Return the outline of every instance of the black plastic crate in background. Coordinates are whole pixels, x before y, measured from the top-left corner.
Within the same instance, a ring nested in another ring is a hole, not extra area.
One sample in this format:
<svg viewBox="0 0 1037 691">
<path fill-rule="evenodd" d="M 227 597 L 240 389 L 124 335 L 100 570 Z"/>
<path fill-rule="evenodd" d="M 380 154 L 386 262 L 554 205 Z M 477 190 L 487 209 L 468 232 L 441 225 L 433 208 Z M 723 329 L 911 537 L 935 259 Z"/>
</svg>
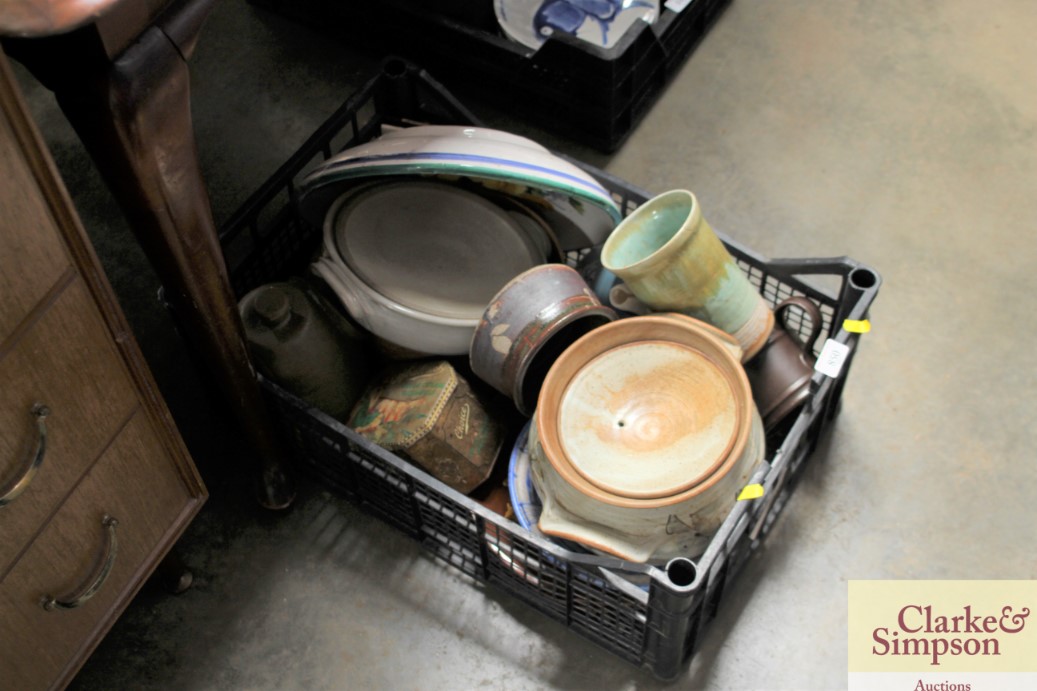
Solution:
<svg viewBox="0 0 1037 691">
<path fill-rule="evenodd" d="M 737 503 L 702 556 L 675 560 L 662 568 L 569 551 L 532 533 L 436 480 L 415 466 L 368 442 L 350 429 L 268 381 L 261 382 L 296 452 L 299 466 L 316 479 L 412 537 L 438 557 L 476 579 L 493 584 L 629 662 L 646 667 L 662 680 L 676 678 L 699 646 L 703 632 L 722 605 L 726 587 L 765 538 L 793 491 L 796 479 L 834 414 L 860 336 L 843 329 L 844 319 L 864 320 L 880 286 L 880 277 L 868 267 L 849 258 L 767 260 L 720 233 L 736 260 L 772 306 L 789 295 L 805 295 L 820 305 L 824 323 L 817 350 L 829 338 L 850 349 L 842 371 L 835 379 L 815 372 L 812 398 L 776 438 L 769 437 L 766 459 L 752 480 L 765 486 L 762 498 Z M 389 59 L 378 74 L 344 103 L 226 224 L 220 236 L 233 288 L 238 297 L 260 284 L 303 272 L 321 241 L 321 228 L 306 224 L 296 212 L 297 183 L 312 166 L 345 147 L 376 137 L 383 127 L 423 123 L 479 124 L 461 104 L 423 70 L 399 59 Z M 650 195 L 600 170 L 584 165 L 612 194 L 626 215 Z M 802 336 L 810 324 L 790 323 Z M 646 590 L 631 582 L 631 577 L 647 584 Z"/>
<path fill-rule="evenodd" d="M 491 3 L 466 0 L 386 0 L 358 3 L 335 0 L 248 0 L 252 4 L 380 53 L 403 56 L 428 68 L 456 92 L 493 105 L 548 130 L 611 154 L 637 125 L 730 0 L 694 0 L 679 13 L 660 7 L 660 15 L 652 25 L 636 21 L 613 47 L 606 49 L 566 35 L 554 35 L 536 50 L 506 38 L 499 30 Z"/>
</svg>

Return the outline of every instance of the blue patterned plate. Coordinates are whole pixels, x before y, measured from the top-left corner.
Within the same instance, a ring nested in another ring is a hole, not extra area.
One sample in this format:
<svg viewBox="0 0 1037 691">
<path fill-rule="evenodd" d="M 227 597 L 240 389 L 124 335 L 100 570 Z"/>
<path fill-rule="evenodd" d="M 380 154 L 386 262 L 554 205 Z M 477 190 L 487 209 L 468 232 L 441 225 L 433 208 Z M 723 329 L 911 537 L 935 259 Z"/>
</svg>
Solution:
<svg viewBox="0 0 1037 691">
<path fill-rule="evenodd" d="M 537 526 L 542 510 L 542 503 L 537 493 L 532 477 L 530 459 L 527 446 L 530 427 L 532 420 L 523 427 L 518 436 L 510 458 L 508 473 L 508 488 L 512 507 L 518 523 L 531 532 L 568 550 L 578 552 L 588 552 L 587 548 L 574 542 L 545 535 Z"/>
<path fill-rule="evenodd" d="M 660 14 L 659 0 L 495 0 L 494 6 L 498 23 L 506 36 L 530 48 L 537 49 L 549 36 L 562 34 L 570 35 L 599 47 L 612 48 L 635 22 L 643 21 L 651 25 Z"/>
</svg>

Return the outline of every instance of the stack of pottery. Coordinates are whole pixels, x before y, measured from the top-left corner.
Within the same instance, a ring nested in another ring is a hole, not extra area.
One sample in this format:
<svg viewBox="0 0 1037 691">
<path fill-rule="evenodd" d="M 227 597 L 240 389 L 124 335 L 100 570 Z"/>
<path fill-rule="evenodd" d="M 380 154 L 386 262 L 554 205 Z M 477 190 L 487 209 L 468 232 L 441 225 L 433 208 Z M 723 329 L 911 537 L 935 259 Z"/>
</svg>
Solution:
<svg viewBox="0 0 1037 691">
<path fill-rule="evenodd" d="M 487 480 L 506 432 L 448 358 L 467 354 L 470 373 L 510 400 L 523 417 L 533 416 L 528 437 L 529 477 L 542 505 L 537 527 L 543 534 L 635 562 L 694 556 L 704 549 L 765 457 L 765 428 L 754 395 L 766 391 L 768 427 L 808 398 L 812 371 L 801 346 L 775 327 L 775 314 L 706 222 L 693 193 L 677 189 L 652 198 L 624 218 L 608 192 L 584 172 L 527 139 L 488 129 L 421 126 L 387 132 L 378 140 L 346 150 L 322 164 L 305 179 L 299 206 L 309 221 L 324 224 L 322 251 L 311 268 L 339 299 L 345 312 L 376 340 L 380 353 L 395 362 L 367 387 L 347 423 L 362 436 L 404 456 L 460 492 L 471 492 Z M 564 263 L 576 251 L 591 256 L 645 314 L 622 319 L 581 272 Z"/>
<path fill-rule="evenodd" d="M 594 285 L 609 287 L 604 299 L 632 316 L 598 327 L 573 342 L 552 365 L 542 384 L 529 437 L 530 475 L 543 506 L 537 526 L 542 533 L 639 563 L 700 554 L 731 510 L 738 495 L 764 460 L 767 432 L 809 399 L 812 376 L 811 350 L 823 321 L 812 302 L 800 296 L 784 301 L 776 312 L 784 316 L 793 308 L 803 311 L 813 327 L 807 343 L 800 343 L 776 325 L 776 315 L 705 220 L 696 198 L 688 190 L 673 190 L 649 199 L 617 225 L 599 253 L 602 273 Z"/>
<path fill-rule="evenodd" d="M 594 284 L 606 303 L 624 312 L 675 311 L 700 319 L 733 336 L 742 348 L 741 360 L 747 371 L 753 396 L 769 432 L 793 418 L 793 414 L 810 398 L 814 363 L 812 351 L 822 327 L 822 317 L 816 305 L 804 296 L 791 296 L 772 310 L 704 218 L 696 196 L 689 191 L 677 189 L 653 197 L 628 216 L 612 232 L 601 250 L 602 272 Z M 793 309 L 810 322 L 809 335 L 804 343 L 790 334 L 784 319 Z"/>
<path fill-rule="evenodd" d="M 300 190 L 300 211 L 309 222 L 324 226 L 322 253 L 310 267 L 341 300 L 344 310 L 388 351 L 401 352 L 403 357 L 466 355 L 473 333 L 489 300 L 510 280 L 530 268 L 560 259 L 568 251 L 599 245 L 622 216 L 613 198 L 595 179 L 576 166 L 523 137 L 485 128 L 426 125 L 387 131 L 376 140 L 347 149 L 323 163 L 305 177 Z"/>
<path fill-rule="evenodd" d="M 538 527 L 544 534 L 578 542 L 604 553 L 637 562 L 700 554 L 731 509 L 739 490 L 747 483 L 764 457 L 764 431 L 740 360 L 741 348 L 724 333 L 691 317 L 675 314 L 661 314 L 618 320 L 584 335 L 562 354 L 548 373 L 540 393 L 529 445 L 533 480 L 543 505 Z"/>
</svg>

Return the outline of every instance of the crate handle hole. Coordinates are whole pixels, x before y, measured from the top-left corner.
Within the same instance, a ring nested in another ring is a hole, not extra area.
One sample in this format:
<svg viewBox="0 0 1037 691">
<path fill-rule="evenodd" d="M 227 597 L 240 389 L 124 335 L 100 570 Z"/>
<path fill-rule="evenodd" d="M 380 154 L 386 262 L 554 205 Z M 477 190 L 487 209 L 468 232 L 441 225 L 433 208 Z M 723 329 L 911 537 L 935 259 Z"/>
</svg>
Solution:
<svg viewBox="0 0 1037 691">
<path fill-rule="evenodd" d="M 670 560 L 666 565 L 665 572 L 667 577 L 673 586 L 684 589 L 690 587 L 695 581 L 697 577 L 697 567 L 691 560 L 683 557 L 678 557 Z"/>
<path fill-rule="evenodd" d="M 403 60 L 396 58 L 390 58 L 383 63 L 383 72 L 387 77 L 394 78 L 399 78 L 404 76 L 407 72 L 407 65 Z"/>
<path fill-rule="evenodd" d="M 855 288 L 859 290 L 866 290 L 872 288 L 878 284 L 878 277 L 872 270 L 864 268 L 856 268 L 850 272 L 849 277 L 850 284 Z"/>
</svg>

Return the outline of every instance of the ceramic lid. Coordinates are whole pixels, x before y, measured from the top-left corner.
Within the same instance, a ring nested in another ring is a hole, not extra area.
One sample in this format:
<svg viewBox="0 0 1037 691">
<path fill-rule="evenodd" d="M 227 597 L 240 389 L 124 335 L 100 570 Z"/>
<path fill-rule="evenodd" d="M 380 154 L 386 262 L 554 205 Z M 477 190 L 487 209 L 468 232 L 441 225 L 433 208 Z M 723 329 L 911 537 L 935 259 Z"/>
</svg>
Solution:
<svg viewBox="0 0 1037 691">
<path fill-rule="evenodd" d="M 545 261 L 546 257 L 533 243 L 527 231 L 509 214 L 478 195 L 444 184 L 429 182 L 399 182 L 371 186 L 358 193 L 337 211 L 334 221 L 336 246 L 350 269 L 367 285 L 393 301 L 424 313 L 453 318 L 479 318 L 492 296 L 514 276 Z"/>
<path fill-rule="evenodd" d="M 682 344 L 658 340 L 634 342 L 605 351 L 584 365 L 571 380 L 560 399 L 558 429 L 564 454 L 572 468 L 591 484 L 617 496 L 635 498 L 660 498 L 674 495 L 707 480 L 731 453 L 742 421 L 733 388 L 721 368 L 700 350 Z"/>
</svg>

